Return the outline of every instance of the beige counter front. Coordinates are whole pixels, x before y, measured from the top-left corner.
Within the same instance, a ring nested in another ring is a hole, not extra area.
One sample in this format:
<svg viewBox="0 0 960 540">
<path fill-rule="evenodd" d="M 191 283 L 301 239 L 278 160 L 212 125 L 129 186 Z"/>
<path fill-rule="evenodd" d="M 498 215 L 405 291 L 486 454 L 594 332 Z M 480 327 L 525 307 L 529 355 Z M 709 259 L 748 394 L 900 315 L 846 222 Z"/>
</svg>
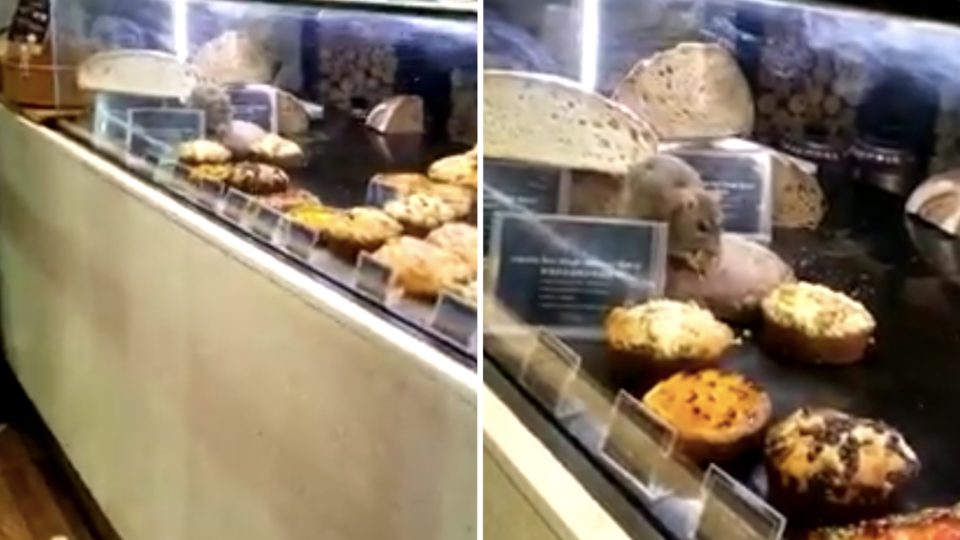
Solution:
<svg viewBox="0 0 960 540">
<path fill-rule="evenodd" d="M 0 299 L 7 356 L 24 387 L 114 527 L 125 540 L 378 540 L 454 540 L 476 538 L 477 412 L 476 375 L 428 345 L 386 323 L 332 289 L 296 271 L 61 136 L 0 110 Z"/>
</svg>

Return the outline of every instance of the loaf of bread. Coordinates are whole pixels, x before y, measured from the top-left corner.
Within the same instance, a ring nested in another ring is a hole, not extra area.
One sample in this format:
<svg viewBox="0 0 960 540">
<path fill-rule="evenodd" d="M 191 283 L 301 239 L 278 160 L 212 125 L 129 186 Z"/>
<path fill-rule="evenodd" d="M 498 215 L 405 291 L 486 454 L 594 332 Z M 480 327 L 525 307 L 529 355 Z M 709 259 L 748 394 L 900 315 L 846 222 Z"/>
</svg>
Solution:
<svg viewBox="0 0 960 540">
<path fill-rule="evenodd" d="M 960 170 L 952 170 L 933 176 L 925 181 L 913 191 L 907 202 L 906 211 L 933 225 L 948 234 L 955 235 L 960 231 Z"/>
<path fill-rule="evenodd" d="M 624 104 L 641 116 L 649 119 L 661 137 L 669 139 L 675 138 L 723 137 L 751 133 L 754 120 L 754 105 L 749 85 L 734 57 L 720 45 L 699 43 L 682 43 L 671 49 L 659 53 L 636 64 L 614 90 L 613 99 Z"/>
<path fill-rule="evenodd" d="M 774 151 L 773 156 L 773 196 L 774 200 L 773 223 L 774 227 L 797 229 L 815 229 L 824 218 L 827 208 L 826 197 L 817 179 L 809 169 L 805 169 L 797 159 Z"/>
<path fill-rule="evenodd" d="M 586 90 L 572 80 L 542 74 L 493 70 L 484 72 L 484 157 L 515 160 L 563 168 L 583 169 L 622 175 L 631 164 L 644 160 L 656 153 L 657 136 L 650 124 L 628 109 L 594 92 Z"/>
</svg>

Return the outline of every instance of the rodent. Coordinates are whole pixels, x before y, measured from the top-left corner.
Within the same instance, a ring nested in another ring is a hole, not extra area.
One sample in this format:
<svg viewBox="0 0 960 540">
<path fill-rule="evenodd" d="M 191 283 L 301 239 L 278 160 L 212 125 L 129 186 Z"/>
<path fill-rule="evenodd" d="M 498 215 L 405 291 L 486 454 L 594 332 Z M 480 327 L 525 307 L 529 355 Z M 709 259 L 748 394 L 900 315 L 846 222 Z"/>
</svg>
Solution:
<svg viewBox="0 0 960 540">
<path fill-rule="evenodd" d="M 603 177 L 593 174 L 574 175 L 571 200 L 573 213 L 667 222 L 669 227 L 669 243 L 668 252 L 671 258 L 701 272 L 719 255 L 722 226 L 722 216 L 719 203 L 706 188 L 697 171 L 681 159 L 668 155 L 657 155 L 645 161 L 634 164 L 622 178 Z"/>
</svg>

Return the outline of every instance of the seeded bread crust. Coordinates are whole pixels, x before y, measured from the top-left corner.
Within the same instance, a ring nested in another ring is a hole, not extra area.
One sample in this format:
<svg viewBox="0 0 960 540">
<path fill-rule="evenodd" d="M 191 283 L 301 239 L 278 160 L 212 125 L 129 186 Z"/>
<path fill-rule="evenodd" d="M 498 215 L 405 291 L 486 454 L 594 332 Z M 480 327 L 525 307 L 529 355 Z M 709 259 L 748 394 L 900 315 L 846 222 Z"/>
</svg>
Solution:
<svg viewBox="0 0 960 540">
<path fill-rule="evenodd" d="M 643 401 L 656 415 L 676 429 L 678 449 L 691 460 L 698 462 L 728 460 L 761 442 L 763 433 L 771 417 L 772 407 L 768 394 L 756 383 L 740 374 L 713 369 L 706 369 L 693 373 L 679 373 L 658 384 L 644 396 Z"/>
</svg>

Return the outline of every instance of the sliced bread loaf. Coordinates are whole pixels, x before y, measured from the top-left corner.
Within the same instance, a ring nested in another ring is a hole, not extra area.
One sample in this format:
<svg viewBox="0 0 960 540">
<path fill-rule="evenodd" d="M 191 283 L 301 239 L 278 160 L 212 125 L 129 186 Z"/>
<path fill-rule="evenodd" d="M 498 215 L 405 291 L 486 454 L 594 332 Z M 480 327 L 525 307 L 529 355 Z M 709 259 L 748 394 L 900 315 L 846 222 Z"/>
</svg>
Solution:
<svg viewBox="0 0 960 540">
<path fill-rule="evenodd" d="M 484 153 L 486 157 L 517 160 L 564 168 L 595 171 L 618 175 L 624 174 L 632 163 L 643 161 L 656 153 L 657 137 L 650 124 L 626 108 L 594 92 L 583 89 L 576 82 L 555 76 L 525 72 L 489 70 L 484 72 Z"/>
<path fill-rule="evenodd" d="M 697 43 L 683 43 L 657 54 L 636 64 L 614 90 L 613 98 L 639 114 L 648 117 L 661 137 L 669 139 L 676 138 L 719 137 L 746 134 L 752 131 L 754 119 L 754 105 L 749 86 L 734 57 L 720 45 Z"/>
</svg>

